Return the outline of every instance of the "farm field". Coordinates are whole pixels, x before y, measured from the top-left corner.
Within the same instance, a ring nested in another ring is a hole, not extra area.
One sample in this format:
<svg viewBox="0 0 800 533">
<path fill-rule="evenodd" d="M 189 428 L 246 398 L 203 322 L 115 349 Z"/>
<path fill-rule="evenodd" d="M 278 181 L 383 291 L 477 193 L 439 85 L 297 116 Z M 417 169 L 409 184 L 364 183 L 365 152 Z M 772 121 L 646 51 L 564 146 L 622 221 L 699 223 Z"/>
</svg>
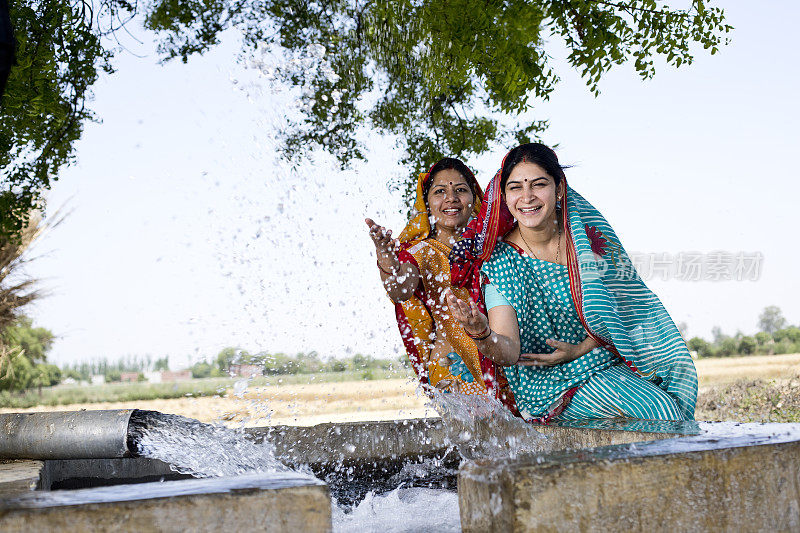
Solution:
<svg viewBox="0 0 800 533">
<path fill-rule="evenodd" d="M 119 401 L 104 401 L 38 406 L 26 408 L 1 408 L 0 412 L 52 411 L 90 409 L 126 409 L 133 408 L 178 414 L 207 422 L 219 421 L 230 426 L 259 426 L 275 424 L 310 425 L 325 422 L 339 422 L 435 416 L 435 412 L 425 408 L 425 398 L 416 394 L 416 384 L 408 378 L 302 384 L 252 385 L 237 394 L 232 387 L 218 395 L 209 396 Z M 179 384 L 188 387 L 189 383 Z"/>
<path fill-rule="evenodd" d="M 435 416 L 435 412 L 425 406 L 425 397 L 416 393 L 416 383 L 411 379 L 391 374 L 380 375 L 385 379 L 359 380 L 360 374 L 337 376 L 351 381 L 301 383 L 313 378 L 309 375 L 288 377 L 281 379 L 259 379 L 243 390 L 233 390 L 233 380 L 218 380 L 213 383 L 200 380 L 175 384 L 118 384 L 97 386 L 96 393 L 65 390 L 69 397 L 85 397 L 93 400 L 57 405 L 43 405 L 26 408 L 1 408 L 1 412 L 59 410 L 137 408 L 178 414 L 207 422 L 219 421 L 230 426 L 257 426 L 274 424 L 311 425 L 319 423 Z M 800 421 L 800 354 L 703 359 L 696 361 L 700 384 L 696 419 L 701 420 L 776 421 Z M 129 391 L 136 387 L 159 387 L 168 389 L 172 397 L 134 400 L 124 399 L 127 386 Z M 59 392 L 55 389 L 48 392 L 48 403 L 58 403 L 53 396 Z M 117 401 L 102 401 L 105 396 Z M 74 387 L 91 390 L 95 387 Z"/>
<path fill-rule="evenodd" d="M 727 384 L 742 379 L 762 379 L 769 380 L 776 379 L 780 380 L 789 378 L 793 376 L 800 376 L 800 354 L 783 354 L 781 355 L 766 355 L 739 357 L 715 358 L 700 359 L 695 361 L 698 373 L 700 386 L 715 386 Z"/>
</svg>

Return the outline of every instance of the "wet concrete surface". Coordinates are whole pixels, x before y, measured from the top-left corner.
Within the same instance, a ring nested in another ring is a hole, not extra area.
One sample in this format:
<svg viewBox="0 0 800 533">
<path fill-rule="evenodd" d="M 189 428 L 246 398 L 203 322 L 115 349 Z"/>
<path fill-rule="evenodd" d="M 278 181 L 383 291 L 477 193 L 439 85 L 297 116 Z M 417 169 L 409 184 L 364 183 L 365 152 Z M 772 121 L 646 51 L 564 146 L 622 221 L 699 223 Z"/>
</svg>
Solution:
<svg viewBox="0 0 800 533">
<path fill-rule="evenodd" d="M 0 501 L 0 531 L 176 531 L 249 531 L 262 530 L 294 532 L 299 531 L 322 532 L 331 530 L 330 496 L 326 484 L 302 474 L 279 474 L 255 474 L 232 477 L 183 480 L 72 490 L 30 492 Z"/>
<path fill-rule="evenodd" d="M 459 474 L 459 498 L 463 531 L 602 531 L 615 530 L 640 531 L 800 531 L 800 424 L 696 423 L 697 433 L 634 443 L 522 455 L 515 458 L 475 460 L 462 463 Z M 608 429 L 614 422 L 605 421 L 601 424 Z"/>
<path fill-rule="evenodd" d="M 330 494 L 347 503 L 359 501 L 368 490 L 387 490 L 404 478 L 411 486 L 433 486 L 452 489 L 457 480 L 463 530 L 467 531 L 666 530 L 800 530 L 800 424 L 757 424 L 597 420 L 537 426 L 536 450 L 505 457 L 461 459 L 440 418 L 366 423 L 325 424 L 309 427 L 282 426 L 248 429 L 247 436 L 253 440 L 270 439 L 280 459 L 291 465 L 304 465 L 322 481 L 241 476 L 232 478 L 168 480 L 174 474 L 164 462 L 144 458 L 95 460 L 25 461 L 0 465 L 17 474 L 4 478 L 14 490 L 2 493 L 4 480 L 0 467 L 0 529 L 11 530 L 29 522 L 49 529 L 72 523 L 131 532 L 133 528 L 171 530 L 166 517 L 194 514 L 208 522 L 197 527 L 241 531 L 254 525 L 249 518 L 225 511 L 221 517 L 208 516 L 207 509 L 230 507 L 304 531 L 330 527 Z M 471 426 L 469 439 L 497 438 L 497 431 L 514 433 L 514 427 L 498 428 L 491 420 Z M 95 478 L 101 485 L 136 479 L 140 484 L 49 491 L 36 489 L 81 487 Z M 120 518 L 137 512 L 137 520 L 125 523 Z M 282 518 L 271 515 L 262 506 L 273 507 Z M 436 466 L 418 476 L 413 469 Z M 167 480 L 159 483 L 140 482 L 155 478 Z M 286 503 L 300 498 L 296 507 Z"/>
</svg>

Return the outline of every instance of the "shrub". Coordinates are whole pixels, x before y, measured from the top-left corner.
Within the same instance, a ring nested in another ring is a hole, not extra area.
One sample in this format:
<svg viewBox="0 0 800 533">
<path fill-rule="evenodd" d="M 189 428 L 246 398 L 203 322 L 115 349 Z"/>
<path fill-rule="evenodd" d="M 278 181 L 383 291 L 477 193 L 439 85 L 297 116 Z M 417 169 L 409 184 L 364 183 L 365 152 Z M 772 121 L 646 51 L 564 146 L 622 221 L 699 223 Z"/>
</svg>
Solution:
<svg viewBox="0 0 800 533">
<path fill-rule="evenodd" d="M 716 352 L 716 355 L 723 357 L 728 357 L 734 355 L 738 350 L 738 342 L 733 338 L 727 337 L 722 340 L 719 347 Z"/>
<path fill-rule="evenodd" d="M 800 343 L 800 328 L 793 326 L 779 330 L 774 333 L 774 338 L 776 342 L 788 342 L 793 344 Z"/>
<path fill-rule="evenodd" d="M 697 352 L 699 357 L 707 357 L 711 356 L 712 350 L 712 346 L 705 340 L 701 338 L 697 337 L 693 337 L 688 341 L 687 345 L 689 350 Z"/>
<path fill-rule="evenodd" d="M 64 379 L 68 378 L 72 378 L 76 381 L 80 381 L 84 380 L 84 378 L 82 374 L 76 370 L 72 369 L 70 369 L 63 372 L 63 377 Z"/>
<path fill-rule="evenodd" d="M 211 376 L 212 371 L 212 367 L 209 363 L 205 362 L 199 362 L 191 367 L 192 378 L 206 378 Z"/>
<path fill-rule="evenodd" d="M 795 353 L 797 348 L 795 344 L 787 340 L 783 340 L 783 341 L 775 343 L 774 348 L 774 354 L 786 354 Z"/>
<path fill-rule="evenodd" d="M 337 359 L 332 359 L 329 364 L 329 368 L 331 372 L 344 372 L 348 369 L 347 367 L 347 363 L 341 360 Z"/>
<path fill-rule="evenodd" d="M 34 367 L 29 358 L 25 356 L 21 349 L 8 350 L 0 360 L 0 390 L 22 390 L 30 386 L 30 384 L 34 377 Z"/>
<path fill-rule="evenodd" d="M 757 348 L 757 343 L 755 338 L 749 336 L 745 336 L 740 339 L 739 344 L 738 350 L 740 354 L 745 355 L 750 355 L 755 353 Z"/>
<path fill-rule="evenodd" d="M 773 340 L 772 336 L 768 333 L 764 332 L 757 332 L 754 337 L 759 346 L 763 346 L 768 344 L 772 342 Z"/>
</svg>

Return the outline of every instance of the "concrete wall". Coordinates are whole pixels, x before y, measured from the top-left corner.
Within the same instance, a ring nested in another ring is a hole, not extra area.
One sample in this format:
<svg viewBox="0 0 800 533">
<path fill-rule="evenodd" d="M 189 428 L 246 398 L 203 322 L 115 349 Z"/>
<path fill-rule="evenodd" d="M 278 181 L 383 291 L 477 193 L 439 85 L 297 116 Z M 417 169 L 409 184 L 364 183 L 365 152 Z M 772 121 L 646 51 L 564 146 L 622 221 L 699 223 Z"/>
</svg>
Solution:
<svg viewBox="0 0 800 533">
<path fill-rule="evenodd" d="M 249 436 L 257 441 L 266 438 L 275 445 L 276 456 L 284 462 L 293 463 L 338 463 L 353 460 L 365 462 L 383 459 L 394 459 L 416 456 L 428 456 L 445 450 L 448 445 L 447 437 L 440 419 L 418 419 L 378 422 L 330 423 L 307 427 L 282 426 L 251 428 L 247 430 Z"/>
<path fill-rule="evenodd" d="M 368 461 L 430 455 L 441 453 L 453 444 L 440 418 L 375 422 L 332 423 L 306 427 L 282 426 L 251 428 L 247 430 L 249 436 L 257 441 L 267 438 L 275 445 L 276 456 L 285 462 L 296 463 L 333 463 L 351 460 Z M 535 430 L 547 437 L 547 449 L 554 450 L 591 447 L 622 443 L 637 442 L 674 437 L 678 435 L 697 433 L 697 425 L 646 423 L 631 424 L 627 421 L 611 421 L 604 425 L 572 427 L 568 425 L 536 426 Z M 516 430 L 513 426 L 500 428 L 492 421 L 476 424 L 470 428 L 470 439 L 487 440 L 499 434 L 505 439 Z M 515 424 L 518 431 L 522 424 Z"/>
<path fill-rule="evenodd" d="M 123 458 L 119 459 L 56 460 L 45 461 L 40 488 L 44 490 L 50 490 L 54 484 L 58 485 L 67 480 L 86 478 L 95 478 L 99 480 L 112 480 L 146 478 L 161 476 L 171 476 L 175 474 L 166 463 L 155 459 L 143 458 Z"/>
<path fill-rule="evenodd" d="M 441 419 L 436 418 L 394 421 L 323 424 L 311 427 L 276 426 L 247 429 L 247 435 L 256 441 L 266 438 L 275 446 L 277 457 L 286 463 L 321 465 L 354 464 L 442 456 L 452 445 Z M 4 481 L 15 485 L 8 485 L 10 493 L 22 487 L 26 490 L 46 490 L 67 480 L 81 478 L 95 478 L 101 480 L 128 479 L 175 475 L 168 465 L 158 460 L 145 458 L 126 458 L 122 459 L 96 459 L 33 461 L 13 461 L 0 465 L 0 492 Z M 617 421 L 598 427 L 582 426 L 578 427 L 541 426 L 535 429 L 547 437 L 547 450 L 555 450 L 593 447 L 674 437 L 680 432 L 689 432 L 693 428 L 650 426 L 644 428 Z M 499 430 L 491 423 L 473 426 L 471 438 L 480 440 L 489 438 Z M 513 428 L 502 428 L 505 438 Z M 8 471 L 3 477 L 3 468 Z"/>
<path fill-rule="evenodd" d="M 608 420 L 555 425 L 536 428 L 546 439 L 538 451 L 500 458 L 471 460 L 462 463 L 458 481 L 462 526 L 465 531 L 731 531 L 800 531 L 800 424 L 735 424 L 657 423 Z M 246 484 L 246 477 L 165 482 L 48 493 L 30 490 L 73 477 L 141 477 L 171 473 L 163 462 L 139 459 L 5 463 L 0 470 L 0 531 L 39 528 L 77 530 L 82 528 L 136 530 L 250 530 L 254 529 L 320 531 L 330 527 L 330 505 L 328 488 L 316 481 L 278 487 L 279 479 L 255 486 Z M 255 428 L 247 433 L 254 440 L 267 438 L 275 445 L 278 456 L 287 462 L 313 464 L 374 464 L 378 461 L 420 458 L 447 451 L 452 445 L 441 419 Z M 505 438 L 524 426 L 500 427 L 493 421 L 470 428 L 470 439 Z M 222 488 L 214 483 L 234 483 Z"/>
<path fill-rule="evenodd" d="M 469 532 L 577 531 L 799 531 L 800 524 L 800 424 L 752 424 L 736 428 L 708 426 L 698 435 L 637 444 L 620 445 L 536 455 L 510 460 L 471 461 L 462 465 L 459 475 L 459 495 L 462 530 Z"/>
<path fill-rule="evenodd" d="M 326 532 L 331 530 L 331 509 L 329 492 L 324 483 L 301 476 L 269 475 L 257 474 L 227 478 L 187 480 L 68 491 L 35 492 L 0 500 L 0 531 L 9 532 L 46 531 L 103 531 L 126 532 L 156 531 L 163 532 L 205 531 L 247 532 L 256 531 L 297 532 Z"/>
</svg>

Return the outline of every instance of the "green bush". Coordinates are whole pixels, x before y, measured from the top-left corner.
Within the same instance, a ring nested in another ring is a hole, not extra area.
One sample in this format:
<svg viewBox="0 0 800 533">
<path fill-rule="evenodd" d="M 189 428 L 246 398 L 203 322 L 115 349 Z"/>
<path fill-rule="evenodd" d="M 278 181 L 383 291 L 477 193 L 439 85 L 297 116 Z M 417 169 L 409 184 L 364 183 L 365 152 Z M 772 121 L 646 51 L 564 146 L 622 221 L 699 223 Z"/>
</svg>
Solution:
<svg viewBox="0 0 800 533">
<path fill-rule="evenodd" d="M 757 342 L 754 337 L 745 336 L 740 339 L 738 349 L 738 353 L 742 355 L 750 355 L 755 354 L 758 346 Z"/>
<path fill-rule="evenodd" d="M 737 340 L 733 338 L 727 337 L 722 340 L 719 347 L 716 351 L 716 355 L 722 357 L 728 357 L 733 355 L 737 353 L 738 349 L 738 344 Z"/>
<path fill-rule="evenodd" d="M 800 353 L 800 343 L 794 343 L 787 339 L 780 342 L 776 342 L 774 346 L 774 354 L 785 354 Z"/>
<path fill-rule="evenodd" d="M 63 377 L 64 379 L 68 378 L 72 378 L 76 381 L 80 381 L 84 380 L 84 378 L 82 374 L 76 370 L 72 369 L 67 370 L 63 371 Z"/>
<path fill-rule="evenodd" d="M 192 366 L 191 369 L 192 377 L 197 379 L 210 377 L 212 372 L 212 367 L 209 363 L 205 362 L 199 362 Z"/>
<path fill-rule="evenodd" d="M 338 359 L 332 359 L 329 363 L 329 371 L 334 372 L 345 372 L 348 368 L 346 362 Z"/>
<path fill-rule="evenodd" d="M 784 342 L 792 344 L 796 344 L 800 343 L 800 328 L 793 326 L 776 331 L 773 335 L 774 340 L 778 343 Z"/>
<path fill-rule="evenodd" d="M 29 387 L 34 375 L 34 366 L 28 357 L 26 357 L 22 348 L 7 352 L 7 356 L 0 361 L 0 375 L 3 376 L 0 380 L 0 390 L 21 390 Z"/>
<path fill-rule="evenodd" d="M 707 357 L 711 356 L 712 352 L 712 345 L 700 337 L 694 337 L 688 341 L 687 345 L 690 350 L 698 353 L 698 357 Z"/>
<path fill-rule="evenodd" d="M 43 387 L 48 387 L 56 385 L 62 380 L 62 372 L 56 365 L 50 364 L 39 364 L 34 367 L 34 376 L 30 386 Z"/>
<path fill-rule="evenodd" d="M 759 346 L 764 346 L 772 342 L 773 340 L 772 336 L 768 333 L 763 331 L 755 334 L 754 337 Z"/>
</svg>

